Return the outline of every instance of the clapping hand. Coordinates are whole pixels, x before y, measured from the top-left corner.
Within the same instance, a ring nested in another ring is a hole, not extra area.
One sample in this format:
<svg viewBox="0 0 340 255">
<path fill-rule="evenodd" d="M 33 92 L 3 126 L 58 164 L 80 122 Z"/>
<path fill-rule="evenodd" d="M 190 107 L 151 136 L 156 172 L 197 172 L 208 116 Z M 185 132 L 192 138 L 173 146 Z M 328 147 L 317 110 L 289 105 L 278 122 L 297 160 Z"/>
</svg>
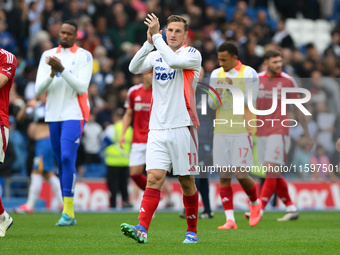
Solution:
<svg viewBox="0 0 340 255">
<path fill-rule="evenodd" d="M 51 72 L 50 76 L 53 77 L 54 77 L 54 75 L 58 72 L 62 72 L 64 69 L 63 65 L 61 63 L 60 59 L 54 56 L 47 56 L 45 60 L 47 64 L 51 66 L 52 69 Z"/>
<path fill-rule="evenodd" d="M 161 29 L 160 31 L 160 26 L 159 21 L 155 14 L 151 13 L 152 14 L 148 14 L 146 20 L 144 22 L 148 27 L 148 34 L 152 35 L 151 36 L 151 37 L 155 34 L 160 33 L 161 35 L 162 31 Z M 148 40 L 150 43 L 149 39 L 149 35 L 148 38 Z"/>
<path fill-rule="evenodd" d="M 150 35 L 150 31 L 148 28 L 147 33 L 147 41 L 151 44 L 153 44 L 152 37 L 151 33 Z"/>
<path fill-rule="evenodd" d="M 220 78 L 218 84 L 228 85 L 232 85 L 233 83 L 231 78 L 226 76 L 223 80 L 221 79 Z M 224 88 L 223 90 L 223 88 L 216 88 L 216 92 L 220 95 L 224 94 L 223 93 Z"/>
</svg>

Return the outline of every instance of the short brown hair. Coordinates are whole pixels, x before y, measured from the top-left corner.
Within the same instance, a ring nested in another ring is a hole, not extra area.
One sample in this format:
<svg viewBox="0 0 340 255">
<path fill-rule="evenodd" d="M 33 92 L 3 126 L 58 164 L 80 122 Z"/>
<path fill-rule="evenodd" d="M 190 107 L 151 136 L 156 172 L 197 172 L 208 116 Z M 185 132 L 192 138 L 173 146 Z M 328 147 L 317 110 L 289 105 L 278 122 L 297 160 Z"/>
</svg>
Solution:
<svg viewBox="0 0 340 255">
<path fill-rule="evenodd" d="M 281 58 L 281 53 L 279 51 L 275 50 L 267 50 L 269 51 L 265 52 L 264 56 L 264 60 L 267 60 L 271 58 L 278 57 L 280 56 Z"/>
<path fill-rule="evenodd" d="M 188 28 L 187 20 L 184 18 L 178 15 L 172 15 L 168 17 L 167 21 L 167 25 L 168 25 L 173 22 L 180 22 L 184 23 L 184 28 L 186 32 Z"/>
</svg>

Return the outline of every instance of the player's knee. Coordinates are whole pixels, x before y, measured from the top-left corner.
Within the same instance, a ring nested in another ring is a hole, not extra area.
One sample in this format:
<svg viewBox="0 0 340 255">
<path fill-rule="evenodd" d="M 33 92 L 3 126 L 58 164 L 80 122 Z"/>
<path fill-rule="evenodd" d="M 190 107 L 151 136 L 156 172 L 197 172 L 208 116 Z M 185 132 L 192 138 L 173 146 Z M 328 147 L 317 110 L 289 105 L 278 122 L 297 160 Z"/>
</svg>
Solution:
<svg viewBox="0 0 340 255">
<path fill-rule="evenodd" d="M 62 164 L 62 166 L 71 166 L 72 164 L 72 162 L 71 155 L 66 153 L 64 154 L 63 154 L 61 158 Z"/>
<path fill-rule="evenodd" d="M 163 176 L 158 174 L 152 173 L 148 173 L 147 180 L 147 188 L 160 189 L 164 181 L 164 180 Z"/>
<path fill-rule="evenodd" d="M 179 176 L 179 180 L 184 194 L 193 193 L 196 191 L 195 179 L 194 178 L 190 178 L 190 176 Z"/>
</svg>

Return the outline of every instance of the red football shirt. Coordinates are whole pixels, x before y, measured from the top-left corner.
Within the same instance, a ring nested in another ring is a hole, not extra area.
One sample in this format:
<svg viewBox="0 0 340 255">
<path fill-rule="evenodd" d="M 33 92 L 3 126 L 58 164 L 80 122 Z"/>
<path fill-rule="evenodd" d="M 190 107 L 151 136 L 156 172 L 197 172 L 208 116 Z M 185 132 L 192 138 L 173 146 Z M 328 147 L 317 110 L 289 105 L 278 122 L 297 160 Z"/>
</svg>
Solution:
<svg viewBox="0 0 340 255">
<path fill-rule="evenodd" d="M 261 127 L 257 127 L 257 136 L 267 136 L 275 134 L 289 135 L 289 127 L 285 127 L 281 124 L 283 120 L 288 119 L 286 115 L 281 115 L 281 88 L 293 87 L 297 87 L 297 85 L 293 78 L 286 73 L 282 72 L 276 77 L 268 77 L 267 72 L 263 72 L 259 74 L 260 81 L 259 90 L 256 105 L 256 109 L 261 110 L 266 110 L 270 109 L 273 103 L 273 96 L 272 89 L 277 88 L 278 93 L 277 106 L 276 110 L 272 114 L 266 115 L 257 115 L 257 119 L 263 120 L 264 125 Z M 299 93 L 287 93 L 286 98 L 300 98 Z M 286 126 L 290 124 L 287 122 L 282 123 Z M 262 125 L 262 123 L 258 123 L 258 125 Z M 275 121 L 270 121 L 273 119 Z"/>
<path fill-rule="evenodd" d="M 146 143 L 148 138 L 149 125 L 150 113 L 151 100 L 152 96 L 152 89 L 146 90 L 143 88 L 143 84 L 139 84 L 134 86 L 130 88 L 128 92 L 127 97 L 125 104 L 125 108 L 133 109 L 134 114 L 133 121 L 133 138 L 132 143 Z"/>
<path fill-rule="evenodd" d="M 17 65 L 17 61 L 15 56 L 11 53 L 5 50 L 0 48 L 0 73 L 7 76 L 9 79 L 7 83 L 0 89 L 0 125 L 6 126 L 8 129 L 9 125 L 9 118 L 8 114 L 9 108 L 9 97 L 10 89 L 11 89 L 14 78 Z"/>
</svg>

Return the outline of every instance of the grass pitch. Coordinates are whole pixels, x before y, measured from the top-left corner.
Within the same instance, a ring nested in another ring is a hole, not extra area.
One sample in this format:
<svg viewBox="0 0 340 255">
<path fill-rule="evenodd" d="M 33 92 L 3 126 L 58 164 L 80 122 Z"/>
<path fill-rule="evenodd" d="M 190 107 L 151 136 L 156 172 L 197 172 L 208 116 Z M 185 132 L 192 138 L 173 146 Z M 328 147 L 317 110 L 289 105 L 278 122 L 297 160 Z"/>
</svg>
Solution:
<svg viewBox="0 0 340 255">
<path fill-rule="evenodd" d="M 216 213 L 213 219 L 198 220 L 198 236 L 202 242 L 195 244 L 182 244 L 186 233 L 186 221 L 179 218 L 177 213 L 168 213 L 158 212 L 153 220 L 149 229 L 148 244 L 139 244 L 121 234 L 120 223 L 138 224 L 137 213 L 76 213 L 77 226 L 67 227 L 58 227 L 53 225 L 58 221 L 60 215 L 51 213 L 37 213 L 29 215 L 22 215 L 11 213 L 15 223 L 7 233 L 6 237 L 0 239 L 0 255 L 13 254 L 17 255 L 28 254 L 32 255 L 39 254 L 92 254 L 145 254 L 149 255 L 158 254 L 273 254 L 340 254 L 340 212 L 303 212 L 297 221 L 279 222 L 275 220 L 282 216 L 284 212 L 265 213 L 263 218 L 257 226 L 252 228 L 248 225 L 248 221 L 243 218 L 243 213 L 236 213 L 237 230 L 218 230 L 217 227 L 224 224 L 225 217 L 223 212 Z"/>
</svg>

